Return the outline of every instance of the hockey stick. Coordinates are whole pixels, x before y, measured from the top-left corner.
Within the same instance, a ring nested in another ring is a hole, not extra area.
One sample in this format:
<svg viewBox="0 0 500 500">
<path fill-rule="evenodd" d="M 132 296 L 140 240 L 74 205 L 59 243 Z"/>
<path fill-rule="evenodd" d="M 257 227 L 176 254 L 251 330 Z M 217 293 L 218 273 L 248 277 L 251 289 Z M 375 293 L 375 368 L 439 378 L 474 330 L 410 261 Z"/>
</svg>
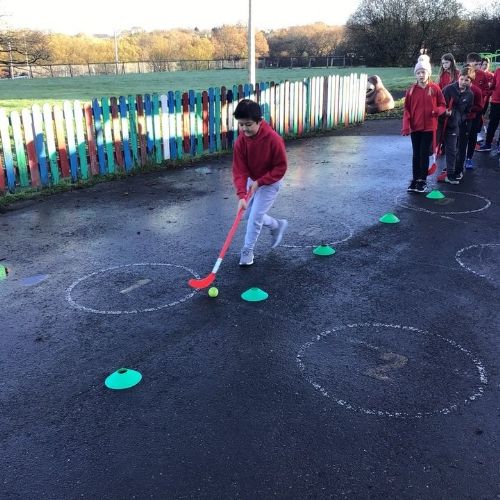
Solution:
<svg viewBox="0 0 500 500">
<path fill-rule="evenodd" d="M 446 116 L 443 125 L 439 142 L 437 140 L 434 150 L 433 159 L 433 163 L 428 169 L 428 175 L 432 175 L 436 172 L 437 168 L 437 158 L 442 155 L 442 142 L 444 138 L 447 126 L 449 116 Z M 453 96 L 450 100 L 450 105 L 449 109 L 452 109 L 453 103 Z"/>
<path fill-rule="evenodd" d="M 193 278 L 188 281 L 189 286 L 196 289 L 202 289 L 207 287 L 213 283 L 216 277 L 216 274 L 229 247 L 243 214 L 244 210 L 245 209 L 241 208 L 238 211 L 234 221 L 228 233 L 225 241 L 220 251 L 219 255 L 211 272 L 206 277 L 199 279 L 195 279 Z M 249 191 L 244 199 L 248 202 L 253 192 Z"/>
</svg>

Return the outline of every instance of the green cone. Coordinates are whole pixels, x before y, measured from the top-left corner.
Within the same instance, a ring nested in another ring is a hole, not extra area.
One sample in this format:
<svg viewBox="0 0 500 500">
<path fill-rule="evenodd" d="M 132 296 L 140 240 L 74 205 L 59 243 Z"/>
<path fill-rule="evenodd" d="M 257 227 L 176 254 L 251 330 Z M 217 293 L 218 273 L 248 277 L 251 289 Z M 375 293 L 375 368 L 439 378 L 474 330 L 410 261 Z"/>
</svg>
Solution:
<svg viewBox="0 0 500 500">
<path fill-rule="evenodd" d="M 8 270 L 5 266 L 1 265 L 0 266 L 0 280 L 6 279 L 8 274 Z"/>
<path fill-rule="evenodd" d="M 125 368 L 121 368 L 116 371 L 108 376 L 105 381 L 105 385 L 110 389 L 117 390 L 127 389 L 133 387 L 141 381 L 142 377 L 141 373 L 137 371 L 130 369 Z"/>
<path fill-rule="evenodd" d="M 426 198 L 431 199 L 444 199 L 445 197 L 445 195 L 441 192 L 438 190 L 433 190 L 427 194 L 426 197 Z"/>
<path fill-rule="evenodd" d="M 264 291 L 258 288 L 254 287 L 252 287 L 246 291 L 241 294 L 241 298 L 246 301 L 252 302 L 256 302 L 265 300 L 268 298 L 268 294 Z"/>
<path fill-rule="evenodd" d="M 336 250 L 330 246 L 325 244 L 323 244 L 313 249 L 313 254 L 317 255 L 318 256 L 328 256 L 332 255 L 336 253 Z"/>
<path fill-rule="evenodd" d="M 393 224 L 398 223 L 401 221 L 400 220 L 397 216 L 392 213 L 386 213 L 386 214 L 382 216 L 379 220 L 380 222 L 388 224 Z"/>
</svg>

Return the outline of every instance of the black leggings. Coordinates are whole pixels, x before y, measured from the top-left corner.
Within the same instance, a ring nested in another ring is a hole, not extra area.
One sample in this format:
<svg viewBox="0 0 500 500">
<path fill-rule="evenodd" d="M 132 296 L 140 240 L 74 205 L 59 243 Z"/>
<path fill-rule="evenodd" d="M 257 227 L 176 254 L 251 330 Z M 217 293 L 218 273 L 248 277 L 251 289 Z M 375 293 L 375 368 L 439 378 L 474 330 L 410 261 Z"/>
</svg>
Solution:
<svg viewBox="0 0 500 500">
<path fill-rule="evenodd" d="M 411 138 L 413 151 L 412 162 L 413 180 L 426 180 L 428 172 L 429 162 L 429 155 L 431 151 L 433 136 L 433 132 L 424 132 L 421 131 L 417 132 L 411 132 Z"/>
</svg>

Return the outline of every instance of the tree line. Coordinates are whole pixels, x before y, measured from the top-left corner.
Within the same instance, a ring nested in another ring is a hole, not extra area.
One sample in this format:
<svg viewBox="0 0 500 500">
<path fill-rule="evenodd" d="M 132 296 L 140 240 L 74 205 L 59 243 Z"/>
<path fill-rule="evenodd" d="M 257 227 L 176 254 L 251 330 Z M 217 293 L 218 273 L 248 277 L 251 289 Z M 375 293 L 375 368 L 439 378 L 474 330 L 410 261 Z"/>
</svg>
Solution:
<svg viewBox="0 0 500 500">
<path fill-rule="evenodd" d="M 500 0 L 483 3 L 475 11 L 467 12 L 459 0 L 363 0 L 344 26 L 334 26 L 318 23 L 256 33 L 256 57 L 284 58 L 295 57 L 348 56 L 371 66 L 405 66 L 412 65 L 421 49 L 426 49 L 435 62 L 444 52 L 451 52 L 461 61 L 469 51 L 492 52 L 500 48 Z M 0 65 L 51 64 L 83 64 L 115 61 L 115 47 L 120 61 L 166 61 L 189 60 L 240 59 L 247 57 L 247 33 L 245 25 L 225 25 L 204 31 L 183 29 L 147 31 L 137 28 L 121 32 L 117 36 L 80 34 L 74 36 L 28 30 L 14 30 L 0 31 Z"/>
</svg>

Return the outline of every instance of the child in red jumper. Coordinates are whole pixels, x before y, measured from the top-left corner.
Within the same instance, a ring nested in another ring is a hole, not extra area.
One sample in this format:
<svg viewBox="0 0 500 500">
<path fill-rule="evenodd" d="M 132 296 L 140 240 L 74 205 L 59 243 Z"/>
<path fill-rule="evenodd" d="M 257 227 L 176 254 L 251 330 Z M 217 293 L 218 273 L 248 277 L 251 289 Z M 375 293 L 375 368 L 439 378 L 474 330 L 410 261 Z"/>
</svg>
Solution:
<svg viewBox="0 0 500 500">
<path fill-rule="evenodd" d="M 244 99 L 237 106 L 234 112 L 234 116 L 238 122 L 241 133 L 235 142 L 233 154 L 233 180 L 239 200 L 238 209 L 242 208 L 246 210 L 248 220 L 247 225 L 244 246 L 241 251 L 240 266 L 249 266 L 253 264 L 254 258 L 253 250 L 261 231 L 262 225 L 266 226 L 271 230 L 272 240 L 272 248 L 277 247 L 281 242 L 288 223 L 285 219 L 276 220 L 267 214 L 274 202 L 282 183 L 282 179 L 287 169 L 287 157 L 283 140 L 262 117 L 260 105 L 252 100 Z M 248 203 L 245 198 L 246 194 L 249 190 L 254 194 Z"/>
<path fill-rule="evenodd" d="M 458 80 L 459 76 L 459 70 L 458 70 L 454 56 L 450 53 L 447 53 L 442 55 L 441 61 L 441 65 L 438 84 L 441 90 L 446 86 Z"/>
<path fill-rule="evenodd" d="M 480 152 L 491 151 L 492 147 L 491 146 L 495 133 L 500 121 L 500 68 L 497 68 L 494 74 L 490 89 L 492 90 L 489 122 L 484 143 L 479 150 Z"/>
<path fill-rule="evenodd" d="M 426 192 L 427 186 L 426 181 L 429 164 L 429 153 L 434 142 L 437 126 L 437 117 L 446 111 L 446 102 L 438 85 L 430 81 L 431 67 L 429 56 L 425 54 L 419 57 L 414 70 L 417 82 L 410 87 L 406 93 L 404 105 L 402 135 L 411 135 L 412 146 L 413 150 L 412 163 L 413 178 L 407 189 L 408 192 L 417 192 L 422 193 Z"/>
</svg>

